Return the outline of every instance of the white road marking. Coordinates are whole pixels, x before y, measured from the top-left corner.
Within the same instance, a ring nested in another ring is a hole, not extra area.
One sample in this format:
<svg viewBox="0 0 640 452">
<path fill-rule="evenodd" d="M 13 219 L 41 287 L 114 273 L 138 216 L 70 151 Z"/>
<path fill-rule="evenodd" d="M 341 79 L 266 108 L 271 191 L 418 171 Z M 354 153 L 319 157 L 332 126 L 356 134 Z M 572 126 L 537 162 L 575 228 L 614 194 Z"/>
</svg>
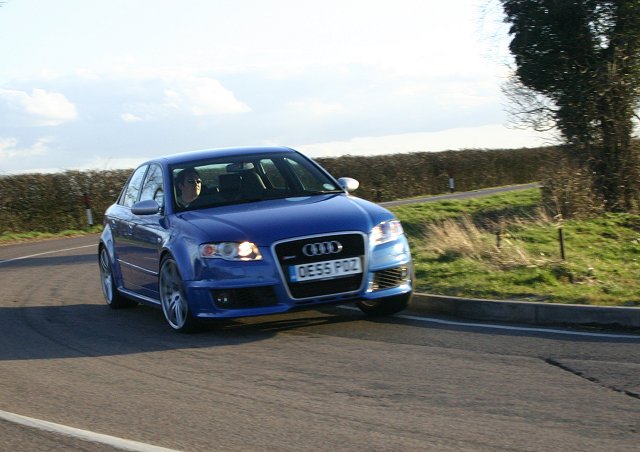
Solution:
<svg viewBox="0 0 640 452">
<path fill-rule="evenodd" d="M 148 444 L 84 430 L 63 425 L 20 415 L 0 410 L 0 418 L 13 423 L 41 430 L 64 435 L 90 442 L 99 443 L 129 451 L 150 452 L 177 452 L 173 449 L 169 449 Z"/>
<path fill-rule="evenodd" d="M 79 249 L 93 247 L 97 248 L 97 244 L 93 244 L 91 245 L 87 245 L 69 248 L 38 253 L 30 255 L 13 258 L 4 260 L 0 260 L 0 264 L 21 260 L 27 259 L 44 255 L 59 253 Z"/>
<path fill-rule="evenodd" d="M 446 325 L 457 326 L 514 331 L 548 333 L 568 335 L 578 336 L 606 338 L 623 339 L 633 339 L 640 340 L 640 336 L 636 335 L 627 335 L 603 333 L 594 333 L 548 328 L 527 327 L 480 323 L 475 323 L 452 321 L 427 317 L 416 316 L 400 314 L 397 314 L 393 317 L 429 323 L 434 323 Z M 360 310 L 355 307 L 340 305 L 339 308 L 358 311 Z"/>
</svg>

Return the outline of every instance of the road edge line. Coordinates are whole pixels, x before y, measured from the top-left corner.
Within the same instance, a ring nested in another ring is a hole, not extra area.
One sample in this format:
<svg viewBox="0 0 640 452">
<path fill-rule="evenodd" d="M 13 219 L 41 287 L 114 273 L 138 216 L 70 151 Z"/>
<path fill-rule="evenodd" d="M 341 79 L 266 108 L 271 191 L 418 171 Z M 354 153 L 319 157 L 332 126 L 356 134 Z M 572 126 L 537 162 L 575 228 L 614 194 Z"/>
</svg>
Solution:
<svg viewBox="0 0 640 452">
<path fill-rule="evenodd" d="M 17 414 L 0 410 L 0 419 L 16 424 L 49 432 L 59 434 L 94 443 L 99 443 L 119 448 L 123 450 L 141 452 L 176 452 L 176 450 L 152 445 L 149 444 L 85 430 Z"/>
</svg>

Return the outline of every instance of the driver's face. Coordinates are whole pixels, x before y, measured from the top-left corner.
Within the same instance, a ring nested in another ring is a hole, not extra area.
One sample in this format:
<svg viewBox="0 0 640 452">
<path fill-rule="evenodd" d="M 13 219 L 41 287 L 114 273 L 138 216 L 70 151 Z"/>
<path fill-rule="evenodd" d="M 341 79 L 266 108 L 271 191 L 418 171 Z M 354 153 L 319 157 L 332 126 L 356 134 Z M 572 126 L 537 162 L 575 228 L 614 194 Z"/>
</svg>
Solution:
<svg viewBox="0 0 640 452">
<path fill-rule="evenodd" d="M 190 202 L 197 197 L 198 197 L 201 191 L 202 183 L 201 179 L 198 174 L 193 173 L 187 175 L 184 180 L 184 182 L 181 187 L 182 197 L 185 202 Z"/>
</svg>

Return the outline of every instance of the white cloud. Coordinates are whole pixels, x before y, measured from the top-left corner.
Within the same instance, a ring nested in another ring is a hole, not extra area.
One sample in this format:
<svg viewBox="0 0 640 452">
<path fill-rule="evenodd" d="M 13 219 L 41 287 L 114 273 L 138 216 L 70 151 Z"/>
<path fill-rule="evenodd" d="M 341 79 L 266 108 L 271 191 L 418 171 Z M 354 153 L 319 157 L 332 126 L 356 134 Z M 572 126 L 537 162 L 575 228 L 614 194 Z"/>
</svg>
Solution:
<svg viewBox="0 0 640 452">
<path fill-rule="evenodd" d="M 77 115 L 76 107 L 63 94 L 55 92 L 49 92 L 43 89 L 33 88 L 30 94 L 23 91 L 8 89 L 0 89 L 0 118 L 5 126 L 56 126 L 75 119 Z"/>
<path fill-rule="evenodd" d="M 0 137 L 0 161 L 5 162 L 9 160 L 22 159 L 38 156 L 42 156 L 49 153 L 49 149 L 48 145 L 53 141 L 49 138 L 41 138 L 29 147 L 23 148 L 18 147 L 18 139 L 11 137 Z"/>
<path fill-rule="evenodd" d="M 234 93 L 226 88 L 217 80 L 204 77 L 187 77 L 173 81 L 173 89 L 168 89 L 165 93 L 165 100 L 168 105 L 189 111 L 193 114 L 197 116 L 247 112 L 251 110 L 246 104 L 236 99 Z"/>
<path fill-rule="evenodd" d="M 121 118 L 124 122 L 131 123 L 143 121 L 143 118 L 134 114 L 130 113 L 122 113 Z"/>
<path fill-rule="evenodd" d="M 142 88 L 142 94 L 137 94 L 144 98 L 139 101 L 129 102 L 124 106 L 125 112 L 120 115 L 123 122 L 130 122 L 151 121 L 160 119 L 176 113 L 197 116 L 219 115 L 249 112 L 251 108 L 246 104 L 238 100 L 233 92 L 222 85 L 219 81 L 211 78 L 185 75 L 170 77 L 163 77 L 159 74 L 154 75 L 148 74 L 149 78 L 146 83 L 156 86 L 154 82 L 159 82 L 162 87 L 162 92 L 156 92 Z"/>
</svg>

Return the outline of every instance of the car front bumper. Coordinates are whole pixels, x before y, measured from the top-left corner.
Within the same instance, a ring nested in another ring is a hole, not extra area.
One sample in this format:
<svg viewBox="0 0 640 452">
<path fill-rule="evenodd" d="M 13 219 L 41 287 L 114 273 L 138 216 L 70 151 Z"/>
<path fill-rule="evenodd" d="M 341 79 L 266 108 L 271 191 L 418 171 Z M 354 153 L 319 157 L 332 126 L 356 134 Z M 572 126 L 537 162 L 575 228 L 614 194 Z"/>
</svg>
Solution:
<svg viewBox="0 0 640 452">
<path fill-rule="evenodd" d="M 363 300 L 378 300 L 412 292 L 414 284 L 413 278 L 414 272 L 408 243 L 405 237 L 401 237 L 395 241 L 369 248 L 365 257 L 361 283 L 357 289 L 344 292 L 338 290 L 331 293 L 302 298 L 294 298 L 288 289 L 285 272 L 280 271 L 277 262 L 268 250 L 263 251 L 263 260 L 252 262 L 234 262 L 218 259 L 212 260 L 207 264 L 209 268 L 201 273 L 204 277 L 198 280 L 184 281 L 184 288 L 193 315 L 200 319 L 231 318 L 276 314 L 298 309 L 307 309 L 326 304 L 348 303 Z M 339 284 L 340 279 L 334 281 Z"/>
</svg>

